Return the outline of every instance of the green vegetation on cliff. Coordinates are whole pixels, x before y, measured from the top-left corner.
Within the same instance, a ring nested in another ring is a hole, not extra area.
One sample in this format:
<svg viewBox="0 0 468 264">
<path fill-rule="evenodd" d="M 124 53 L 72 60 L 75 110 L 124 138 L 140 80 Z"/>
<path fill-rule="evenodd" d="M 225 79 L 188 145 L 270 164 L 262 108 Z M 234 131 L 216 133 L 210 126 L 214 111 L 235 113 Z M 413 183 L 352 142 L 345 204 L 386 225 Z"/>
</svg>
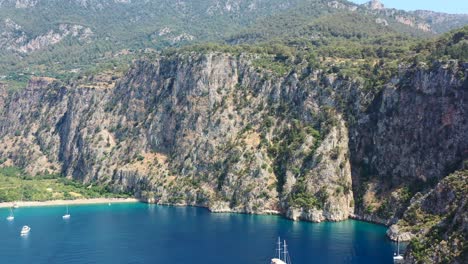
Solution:
<svg viewBox="0 0 468 264">
<path fill-rule="evenodd" d="M 411 206 L 406 212 L 402 220 L 397 223 L 402 232 L 410 232 L 416 236 L 409 245 L 410 257 L 414 259 L 416 263 L 453 263 L 457 261 L 464 264 L 468 258 L 468 233 L 466 229 L 468 225 L 468 202 L 467 198 L 468 190 L 468 170 L 463 170 L 453 173 L 445 178 L 425 197 Z"/>
<path fill-rule="evenodd" d="M 429 41 L 421 43 L 415 47 L 415 51 L 417 51 L 420 57 L 419 58 L 426 56 L 426 58 L 432 61 L 441 60 L 458 60 L 464 62 L 468 61 L 468 26 L 455 30 L 453 30 L 445 34 L 441 37 L 434 41 Z"/>
<path fill-rule="evenodd" d="M 0 169 L 0 202 L 27 201 L 39 201 L 58 200 L 62 199 L 69 200 L 84 198 L 98 198 L 102 197 L 117 198 L 125 198 L 130 197 L 126 194 L 118 194 L 114 193 L 109 189 L 101 185 L 85 185 L 77 181 L 68 179 L 56 174 L 45 174 L 32 177 L 17 167 L 4 167 Z"/>
</svg>

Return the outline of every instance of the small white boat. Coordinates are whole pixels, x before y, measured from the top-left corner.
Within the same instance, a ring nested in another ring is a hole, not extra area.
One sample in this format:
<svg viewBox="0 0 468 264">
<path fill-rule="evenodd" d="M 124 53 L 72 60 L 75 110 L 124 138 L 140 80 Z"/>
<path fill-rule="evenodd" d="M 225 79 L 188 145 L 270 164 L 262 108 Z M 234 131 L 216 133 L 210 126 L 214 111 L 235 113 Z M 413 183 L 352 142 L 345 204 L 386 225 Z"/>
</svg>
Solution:
<svg viewBox="0 0 468 264">
<path fill-rule="evenodd" d="M 66 207 L 66 214 L 61 217 L 64 219 L 69 219 L 71 216 L 68 211 L 68 204 Z"/>
<path fill-rule="evenodd" d="M 399 236 L 397 239 L 397 251 L 398 252 L 394 253 L 393 259 L 394 263 L 403 263 L 404 257 L 400 254 L 399 249 Z"/>
<path fill-rule="evenodd" d="M 19 208 L 19 206 L 16 202 L 15 204 L 14 202 L 13 207 L 15 209 Z"/>
<path fill-rule="evenodd" d="M 26 235 L 30 232 L 31 228 L 28 226 L 23 226 L 22 230 L 21 231 L 21 236 L 25 236 Z"/>
<path fill-rule="evenodd" d="M 14 219 L 14 217 L 12 209 L 10 207 L 10 214 L 6 219 L 9 221 L 13 221 Z"/>
<path fill-rule="evenodd" d="M 277 247 L 278 254 L 278 258 L 274 258 L 271 260 L 271 264 L 292 264 L 289 254 L 288 250 L 287 252 L 287 247 L 286 242 L 284 239 L 283 249 L 282 247 L 280 238 L 278 236 L 278 243 L 277 241 L 278 249 Z M 283 259 L 281 258 L 282 256 L 283 254 Z"/>
</svg>

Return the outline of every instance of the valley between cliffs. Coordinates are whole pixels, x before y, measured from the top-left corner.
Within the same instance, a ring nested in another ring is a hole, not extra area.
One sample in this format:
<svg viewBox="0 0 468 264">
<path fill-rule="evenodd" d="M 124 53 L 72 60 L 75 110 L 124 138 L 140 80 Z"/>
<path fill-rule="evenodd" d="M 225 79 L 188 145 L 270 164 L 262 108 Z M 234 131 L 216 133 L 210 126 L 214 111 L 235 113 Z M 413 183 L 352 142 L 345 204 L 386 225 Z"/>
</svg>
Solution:
<svg viewBox="0 0 468 264">
<path fill-rule="evenodd" d="M 49 78 L 33 78 L 25 89 L 15 92 L 0 89 L 0 156 L 3 166 L 20 166 L 33 175 L 55 172 L 89 184 L 105 185 L 116 191 L 132 192 L 138 198 L 151 203 L 204 206 L 215 212 L 280 213 L 291 219 L 317 222 L 345 220 L 351 217 L 389 225 L 396 224 L 414 200 L 414 194 L 426 193 L 448 174 L 464 168 L 463 162 L 468 159 L 468 96 L 467 63 L 453 61 L 433 67 L 401 66 L 398 72 L 378 91 L 367 91 L 362 80 L 307 67 L 281 74 L 254 66 L 258 58 L 253 54 L 234 54 L 219 52 L 185 52 L 137 61 L 123 76 L 91 77 L 66 83 Z"/>
</svg>

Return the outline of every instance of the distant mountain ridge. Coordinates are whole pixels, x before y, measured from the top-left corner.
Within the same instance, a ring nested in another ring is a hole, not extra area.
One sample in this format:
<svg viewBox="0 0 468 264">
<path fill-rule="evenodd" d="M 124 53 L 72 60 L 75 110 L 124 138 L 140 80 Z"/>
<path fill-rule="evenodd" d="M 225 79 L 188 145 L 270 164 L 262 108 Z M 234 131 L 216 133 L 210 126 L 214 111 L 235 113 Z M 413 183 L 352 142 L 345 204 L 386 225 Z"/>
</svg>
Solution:
<svg viewBox="0 0 468 264">
<path fill-rule="evenodd" d="M 286 1 L 270 0 L 195 0 L 191 1 L 183 0 L 172 1 L 166 0 L 144 1 L 118 0 L 63 0 L 0 0 L 0 32 L 4 40 L 0 47 L 18 51 L 7 44 L 15 39 L 10 37 L 4 24 L 8 21 L 23 29 L 20 42 L 30 41 L 53 30 L 60 23 L 83 26 L 96 33 L 96 41 L 105 40 L 123 47 L 130 48 L 155 45 L 161 47 L 189 42 L 218 41 L 253 24 L 275 18 L 282 13 L 286 15 L 292 11 L 307 18 L 303 23 L 308 24 L 326 14 L 335 13 L 339 16 L 343 11 L 355 12 L 372 17 L 375 23 L 390 27 L 397 32 L 417 34 L 431 33 L 438 34 L 468 24 L 468 15 L 453 15 L 427 11 L 408 12 L 395 9 L 387 9 L 377 0 L 361 5 L 342 0 L 327 1 L 323 0 L 290 0 Z M 43 40 L 43 47 L 57 44 L 59 42 Z M 32 51 L 36 49 L 19 49 L 22 53 Z M 135 31 L 129 35 L 128 31 Z"/>
<path fill-rule="evenodd" d="M 281 39 L 301 38 L 310 39 L 316 37 L 324 38 L 337 35 L 343 37 L 369 37 L 368 30 L 376 36 L 382 33 L 403 34 L 417 36 L 432 36 L 468 24 L 468 15 L 451 15 L 427 11 L 408 12 L 394 9 L 387 9 L 376 0 L 362 6 L 343 0 L 223 0 L 155 0 L 151 1 L 119 0 L 0 0 L 0 59 L 6 63 L 0 64 L 0 77 L 16 79 L 10 75 L 23 70 L 25 75 L 36 73 L 51 75 L 66 74 L 72 70 L 84 68 L 104 59 L 103 54 L 115 54 L 124 49 L 138 50 L 146 48 L 161 49 L 205 42 L 251 43 Z M 328 30 L 330 22 L 338 19 L 338 27 L 334 27 L 332 35 L 324 34 L 323 30 Z M 49 65 L 46 69 L 38 65 Z"/>
<path fill-rule="evenodd" d="M 400 10 L 393 8 L 387 8 L 378 0 L 373 0 L 361 6 L 377 15 L 389 18 L 399 23 L 404 24 L 422 31 L 438 34 L 446 32 L 452 29 L 461 27 L 468 24 L 468 14 L 451 14 L 426 10 L 406 11 Z"/>
</svg>

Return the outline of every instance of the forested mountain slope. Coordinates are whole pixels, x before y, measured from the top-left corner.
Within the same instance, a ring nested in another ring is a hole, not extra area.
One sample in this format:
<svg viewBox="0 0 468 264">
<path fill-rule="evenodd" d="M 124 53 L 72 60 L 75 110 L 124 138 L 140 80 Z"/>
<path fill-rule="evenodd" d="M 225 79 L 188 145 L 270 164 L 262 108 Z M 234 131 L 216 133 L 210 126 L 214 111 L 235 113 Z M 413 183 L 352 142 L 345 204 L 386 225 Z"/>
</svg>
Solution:
<svg viewBox="0 0 468 264">
<path fill-rule="evenodd" d="M 345 1 L 307 0 L 190 0 L 117 1 L 113 0 L 96 1 L 92 0 L 2 0 L 0 4 L 0 60 L 0 77 L 12 87 L 22 87 L 30 76 L 39 75 L 65 79 L 79 72 L 96 71 L 96 68 L 109 68 L 126 63 L 144 48 L 157 49 L 211 41 L 215 42 L 242 43 L 300 38 L 308 41 L 331 37 L 358 38 L 374 37 L 383 33 L 396 35 L 429 36 L 436 33 L 441 33 L 468 23 L 468 16 L 423 12 L 417 13 L 391 9 L 376 9 L 374 5 L 358 5 Z"/>
</svg>

